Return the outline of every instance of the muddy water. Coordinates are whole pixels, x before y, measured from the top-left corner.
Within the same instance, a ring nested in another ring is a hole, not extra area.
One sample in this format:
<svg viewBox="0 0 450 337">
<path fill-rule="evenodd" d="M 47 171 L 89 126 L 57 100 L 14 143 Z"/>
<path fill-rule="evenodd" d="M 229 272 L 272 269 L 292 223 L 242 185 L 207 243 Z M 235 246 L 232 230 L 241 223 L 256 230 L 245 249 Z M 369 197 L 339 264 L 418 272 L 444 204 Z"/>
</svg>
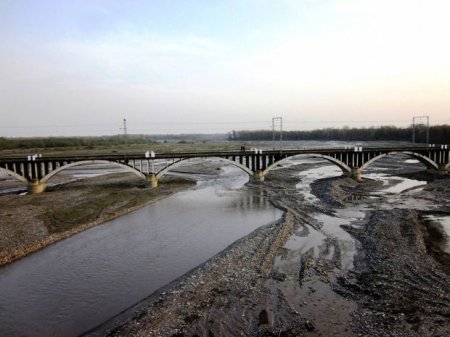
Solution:
<svg viewBox="0 0 450 337">
<path fill-rule="evenodd" d="M 311 250 L 316 258 L 322 253 L 324 242 L 327 238 L 337 239 L 340 251 L 341 269 L 346 270 L 353 268 L 353 258 L 356 252 L 355 242 L 348 232 L 343 229 L 340 225 L 354 225 L 364 219 L 367 210 L 386 207 L 413 208 L 423 210 L 429 210 L 440 206 L 423 200 L 417 201 L 414 194 L 419 191 L 421 186 L 425 186 L 426 182 L 397 176 L 392 176 L 387 173 L 389 169 L 375 166 L 363 174 L 365 178 L 381 181 L 383 185 L 379 190 L 366 198 L 370 199 L 377 199 L 376 206 L 372 203 L 359 202 L 354 204 L 350 203 L 343 209 L 335 209 L 333 215 L 318 213 L 309 214 L 318 224 L 314 228 L 306 223 L 303 229 L 292 236 L 284 247 L 290 250 L 295 250 L 303 254 Z M 313 204 L 320 201 L 311 191 L 311 184 L 318 179 L 341 176 L 343 171 L 333 165 L 325 165 L 320 166 L 299 172 L 301 182 L 296 185 L 297 191 L 303 196 L 306 203 Z M 291 160 L 287 165 L 311 163 L 319 163 L 315 160 Z M 398 165 L 417 164 L 416 160 L 406 159 L 394 163 Z M 328 254 L 333 256 L 333 251 Z"/>
<path fill-rule="evenodd" d="M 284 247 L 290 250 L 295 250 L 303 254 L 311 250 L 316 258 L 319 256 L 323 248 L 324 241 L 328 238 L 337 238 L 340 250 L 342 268 L 347 270 L 353 267 L 353 257 L 356 251 L 354 239 L 340 226 L 349 224 L 354 221 L 361 220 L 366 215 L 359 205 L 336 210 L 334 215 L 330 215 L 318 212 L 310 214 L 311 218 L 314 219 L 317 226 L 313 227 L 311 225 L 305 224 L 303 229 L 294 234 L 288 241 Z M 301 182 L 296 185 L 297 192 L 302 195 L 307 203 L 313 204 L 319 201 L 315 195 L 311 193 L 311 184 L 316 180 L 329 177 L 334 177 L 342 175 L 342 171 L 334 165 L 321 166 L 305 170 L 300 173 Z M 308 163 L 314 162 L 311 160 L 302 160 L 298 161 L 292 161 L 291 164 Z M 328 255 L 333 255 L 332 250 Z"/>
<path fill-rule="evenodd" d="M 228 167 L 218 179 L 199 177 L 199 184 L 192 190 L 181 193 L 55 244 L 39 252 L 0 269 L 0 336 L 66 336 L 77 336 L 107 320 L 208 259 L 236 240 L 246 235 L 258 227 L 275 221 L 281 217 L 281 211 L 274 208 L 262 196 L 251 190 L 241 189 L 248 178 L 240 170 Z"/>
<path fill-rule="evenodd" d="M 381 181 L 383 185 L 379 191 L 353 203 L 348 203 L 345 208 L 334 209 L 331 214 L 317 213 L 308 214 L 311 218 L 296 231 L 285 244 L 284 249 L 276 258 L 274 268 L 276 272 L 287 275 L 285 282 L 268 281 L 267 286 L 274 292 L 280 291 L 290 306 L 302 314 L 313 322 L 321 322 L 319 326 L 315 325 L 315 334 L 330 335 L 331 330 L 335 336 L 349 336 L 353 335 L 347 330 L 351 323 L 351 314 L 356 308 L 354 304 L 334 292 L 328 284 L 322 279 L 330 277 L 328 273 L 333 272 L 331 279 L 354 268 L 353 262 L 358 243 L 340 226 L 345 225 L 360 226 L 368 211 L 376 209 L 409 208 L 424 210 L 430 210 L 439 209 L 439 205 L 417 198 L 417 194 L 426 182 L 394 176 L 388 174 L 392 166 L 417 166 L 417 162 L 400 158 L 385 169 L 375 166 L 364 173 L 364 177 Z M 290 160 L 286 165 L 315 163 L 316 167 L 304 170 L 299 173 L 301 181 L 296 187 L 298 193 L 301 194 L 305 203 L 312 205 L 320 202 L 311 191 L 311 184 L 318 179 L 339 176 L 343 173 L 334 166 L 311 160 Z M 332 266 L 328 270 L 321 274 L 322 266 Z M 434 221 L 444 221 L 435 217 Z M 305 268 L 305 274 L 301 271 Z"/>
</svg>

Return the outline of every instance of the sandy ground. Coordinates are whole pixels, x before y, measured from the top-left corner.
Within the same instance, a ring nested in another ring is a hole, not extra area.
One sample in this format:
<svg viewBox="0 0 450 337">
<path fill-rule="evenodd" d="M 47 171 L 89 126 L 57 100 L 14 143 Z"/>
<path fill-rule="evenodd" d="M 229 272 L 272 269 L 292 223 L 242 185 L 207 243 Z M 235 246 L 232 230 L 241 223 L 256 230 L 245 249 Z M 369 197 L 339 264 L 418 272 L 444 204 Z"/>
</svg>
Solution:
<svg viewBox="0 0 450 337">
<path fill-rule="evenodd" d="M 439 251 L 427 225 L 419 221 L 419 212 L 414 210 L 396 209 L 373 211 L 357 226 L 347 226 L 346 230 L 358 241 L 355 268 L 347 272 L 342 269 L 339 245 L 330 237 L 317 256 L 310 252 L 303 254 L 288 252 L 283 246 L 292 233 L 305 230 L 305 224 L 317 226 L 308 214 L 313 210 L 328 213 L 352 200 L 352 196 L 366 194 L 379 188 L 379 183 L 367 180 L 361 184 L 345 177 L 320 180 L 313 185 L 312 191 L 321 201 L 306 208 L 294 187 L 299 167 L 273 171 L 264 184 L 264 191 L 272 203 L 287 213 L 277 225 L 262 227 L 234 244 L 217 256 L 147 299 L 137 306 L 93 332 L 91 336 L 107 335 L 112 336 L 337 336 L 450 336 L 450 295 L 449 256 Z M 423 198 L 450 198 L 450 180 L 446 177 L 429 183 L 424 189 Z M 274 268 L 277 256 L 285 260 L 283 273 Z M 256 182 L 253 188 L 261 188 Z"/>
</svg>

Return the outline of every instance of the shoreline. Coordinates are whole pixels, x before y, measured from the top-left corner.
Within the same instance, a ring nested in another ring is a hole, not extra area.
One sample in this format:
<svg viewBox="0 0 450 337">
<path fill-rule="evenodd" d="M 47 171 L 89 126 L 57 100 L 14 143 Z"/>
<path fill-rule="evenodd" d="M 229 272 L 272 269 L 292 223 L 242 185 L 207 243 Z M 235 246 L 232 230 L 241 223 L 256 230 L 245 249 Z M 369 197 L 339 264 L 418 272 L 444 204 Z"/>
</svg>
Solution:
<svg viewBox="0 0 450 337">
<path fill-rule="evenodd" d="M 143 316 L 149 312 L 150 308 L 156 308 L 156 310 L 162 310 L 161 306 L 167 301 L 177 302 L 176 295 L 182 292 L 196 292 L 203 293 L 207 290 L 191 289 L 197 287 L 202 287 L 206 286 L 204 281 L 200 280 L 208 273 L 218 274 L 223 272 L 217 265 L 228 259 L 238 251 L 242 251 L 242 245 L 248 241 L 257 239 L 279 230 L 275 239 L 271 241 L 276 244 L 270 246 L 270 253 L 265 254 L 260 250 L 259 260 L 264 262 L 261 269 L 267 277 L 270 271 L 269 260 L 265 257 L 273 255 L 293 229 L 292 224 L 292 216 L 285 211 L 280 219 L 273 223 L 262 226 L 245 236 L 232 243 L 223 250 L 179 277 L 157 290 L 153 293 L 119 313 L 113 317 L 84 333 L 80 336 L 87 337 L 115 336 L 123 327 L 135 319 Z M 179 303 L 172 303 L 174 310 L 178 310 Z M 217 277 L 212 283 L 218 280 L 221 277 Z M 207 285 L 214 288 L 215 286 Z"/>
<path fill-rule="evenodd" d="M 308 336 L 331 335 L 348 337 L 361 335 L 372 336 L 387 335 L 397 337 L 431 335 L 444 336 L 450 325 L 444 320 L 450 313 L 441 307 L 443 302 L 450 309 L 450 277 L 430 254 L 427 244 L 426 225 L 420 221 L 421 211 L 397 208 L 365 211 L 366 217 L 357 223 L 343 227 L 355 240 L 357 251 L 354 270 L 341 271 L 341 249 L 336 238 L 327 237 L 316 253 L 310 249 L 304 252 L 283 247 L 291 234 L 303 232 L 303 237 L 308 237 L 308 226 L 319 232 L 322 227 L 309 216 L 316 211 L 332 215 L 336 209 L 364 201 L 353 200 L 348 197 L 369 194 L 380 187 L 378 182 L 369 180 L 359 183 L 344 177 L 319 179 L 311 185 L 312 192 L 320 201 L 308 205 L 293 187 L 301 180 L 298 176 L 299 167 L 308 168 L 304 165 L 272 171 L 264 184 L 264 193 L 271 204 L 283 211 L 283 216 L 278 222 L 261 227 L 235 242 L 213 257 L 97 327 L 87 332 L 83 336 L 215 336 Z M 167 195 L 158 194 L 148 201 L 128 208 L 116 200 L 121 209 L 114 212 L 98 204 L 100 215 L 95 221 L 86 223 L 87 228 L 80 228 L 76 233 L 103 223 L 103 217 L 123 215 L 169 196 L 188 187 L 180 187 L 175 183 L 167 187 Z M 449 200 L 450 192 L 449 177 L 426 184 L 418 200 Z M 99 184 L 96 188 L 112 193 L 108 186 L 117 183 L 122 190 L 126 186 L 132 193 L 149 192 L 141 185 L 128 185 L 128 181 L 118 183 L 112 175 L 107 184 Z M 85 180 L 72 186 L 72 196 L 83 206 L 86 202 L 83 198 L 87 184 Z M 281 270 L 274 268 L 276 259 L 289 261 L 288 268 Z M 262 188 L 259 183 L 251 181 L 246 185 L 250 188 Z M 450 215 L 450 208 L 443 202 L 440 210 Z M 42 220 L 56 220 L 66 212 Z M 418 299 L 418 306 L 409 297 Z M 68 210 L 76 215 L 77 208 Z M 436 291 L 436 282 L 442 288 Z M 372 205 L 383 202 L 377 199 Z"/>
<path fill-rule="evenodd" d="M 63 231 L 50 234 L 15 249 L 5 249 L 0 252 L 0 268 L 36 252 L 60 241 L 68 238 L 81 232 L 115 219 L 159 201 L 176 193 L 186 190 L 195 185 L 191 181 L 179 179 L 179 178 L 172 180 L 169 177 L 169 184 L 164 184 L 156 189 L 158 194 L 150 196 L 142 201 L 137 201 L 137 204 L 131 207 L 122 208 L 119 203 L 110 205 L 113 209 L 106 214 L 103 214 L 93 220 L 74 225 L 68 229 Z M 100 179 L 106 183 L 110 180 L 115 180 L 117 176 L 116 172 L 99 177 L 89 178 L 55 186 L 44 192 L 48 194 L 60 190 L 64 190 L 68 195 L 76 193 L 70 190 L 74 184 L 87 184 L 94 179 Z M 15 198 L 19 195 L 2 195 L 0 197 L 0 204 L 3 200 L 1 198 Z M 35 219 L 27 219 L 30 224 Z M 30 194 L 29 198 L 34 198 Z M 151 189 L 147 185 L 146 188 Z"/>
<path fill-rule="evenodd" d="M 450 303 L 450 277 L 441 271 L 442 267 L 424 249 L 423 224 L 418 221 L 415 210 L 370 211 L 358 226 L 347 226 L 346 231 L 355 237 L 357 249 L 354 269 L 346 272 L 340 268 L 340 248 L 334 238 L 326 239 L 327 246 L 322 247 L 324 255 L 315 256 L 311 250 L 302 255 L 283 247 L 290 235 L 282 236 L 278 244 L 270 246 L 275 253 L 264 255 L 268 271 L 264 272 L 259 268 L 261 261 L 255 263 L 253 251 L 254 247 L 266 247 L 274 232 L 259 229 L 232 245 L 203 265 L 155 293 L 136 306 L 107 322 L 109 326 L 102 325 L 84 336 L 94 337 L 101 336 L 115 337 L 174 336 L 290 336 L 376 336 L 385 335 L 406 337 L 422 335 L 415 333 L 418 326 L 422 332 L 441 333 L 450 327 L 440 317 L 447 314 L 438 308 L 441 302 Z M 290 233 L 302 231 L 313 223 L 307 214 L 318 210 L 331 213 L 346 204 L 349 196 L 377 190 L 380 184 L 375 181 L 356 183 L 348 178 L 342 177 L 320 180 L 312 189 L 321 202 L 311 207 L 302 205 L 303 201 L 289 186 L 296 184 L 296 178 L 290 173 L 299 171 L 286 169 L 267 177 L 265 184 L 265 193 L 274 206 L 284 211 L 283 219 L 289 218 Z M 405 298 L 408 293 L 423 299 L 425 313 L 411 306 Z M 288 268 L 281 271 L 274 268 L 274 259 L 291 260 Z M 439 283 L 448 287 L 437 293 L 427 278 L 439 277 Z M 401 243 L 397 254 L 391 255 L 391 236 Z M 422 277 L 412 285 L 408 280 L 410 270 Z M 388 280 L 393 272 L 396 276 L 395 282 L 404 284 L 400 290 Z M 386 293 L 374 289 L 371 278 L 385 287 Z M 405 238 L 401 235 L 408 227 L 412 219 L 417 219 Z M 438 183 L 427 187 L 431 194 L 436 195 Z M 442 194 L 448 195 L 450 188 L 447 178 L 442 184 L 449 187 Z M 386 308 L 375 304 L 379 302 L 386 303 Z M 430 293 L 428 299 L 423 297 L 423 293 Z M 257 187 L 255 183 L 250 182 L 248 186 Z M 401 263 L 406 258 L 408 265 Z M 241 250 L 242 255 L 234 254 Z M 287 226 L 279 223 L 280 228 Z"/>
</svg>

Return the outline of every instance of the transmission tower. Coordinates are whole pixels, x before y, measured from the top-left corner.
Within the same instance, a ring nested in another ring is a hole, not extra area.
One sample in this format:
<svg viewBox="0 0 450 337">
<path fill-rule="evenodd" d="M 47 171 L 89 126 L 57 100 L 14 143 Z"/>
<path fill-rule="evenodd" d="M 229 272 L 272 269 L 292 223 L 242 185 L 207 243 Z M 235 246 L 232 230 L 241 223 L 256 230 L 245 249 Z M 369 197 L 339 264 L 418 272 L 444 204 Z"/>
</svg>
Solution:
<svg viewBox="0 0 450 337">
<path fill-rule="evenodd" d="M 127 146 L 128 148 L 127 139 L 127 122 L 125 118 L 123 120 L 123 129 L 124 135 L 125 151 L 125 159 L 127 155 Z"/>
<path fill-rule="evenodd" d="M 273 117 L 272 120 L 272 126 L 273 150 L 275 150 L 276 132 L 276 127 L 279 126 L 279 150 L 281 150 L 282 138 L 282 117 Z"/>
<path fill-rule="evenodd" d="M 416 134 L 415 133 L 416 126 L 415 122 L 417 118 L 417 120 L 423 119 L 426 119 L 427 122 L 426 127 L 426 143 L 429 144 L 429 116 L 415 116 L 414 118 L 413 116 L 412 131 L 412 142 L 414 145 L 416 140 L 415 138 Z"/>
</svg>

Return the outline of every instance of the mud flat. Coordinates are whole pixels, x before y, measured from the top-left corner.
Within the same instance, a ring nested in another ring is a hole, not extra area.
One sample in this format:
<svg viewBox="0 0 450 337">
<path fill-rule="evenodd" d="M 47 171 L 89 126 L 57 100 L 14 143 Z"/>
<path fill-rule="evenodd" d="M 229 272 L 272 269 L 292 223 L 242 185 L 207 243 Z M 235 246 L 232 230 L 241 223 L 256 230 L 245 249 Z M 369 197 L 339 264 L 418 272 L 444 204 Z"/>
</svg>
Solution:
<svg viewBox="0 0 450 337">
<path fill-rule="evenodd" d="M 440 251 L 438 260 L 430 247 L 436 247 L 428 226 L 422 219 L 420 210 L 390 207 L 377 209 L 382 200 L 375 198 L 366 200 L 365 196 L 380 189 L 380 182 L 368 180 L 358 183 L 344 177 L 322 179 L 313 184 L 311 190 L 319 201 L 309 205 L 295 188 L 299 170 L 306 169 L 309 165 L 300 165 L 295 167 L 278 169 L 268 175 L 263 190 L 272 203 L 286 212 L 279 224 L 262 227 L 234 244 L 204 264 L 147 299 L 121 316 L 90 334 L 92 336 L 264 336 L 450 336 L 450 276 L 447 269 L 448 257 Z M 322 231 L 322 224 L 310 215 L 315 212 L 333 215 L 346 205 L 364 203 L 366 216 L 359 221 L 342 226 L 355 240 L 356 250 L 352 268 L 346 268 L 342 262 L 343 248 L 335 237 L 327 237 L 317 250 L 290 249 L 285 245 L 296 235 L 306 235 L 313 230 Z M 430 182 L 423 188 L 422 199 L 430 201 L 440 198 L 443 202 L 442 212 L 450 213 L 447 205 L 450 198 L 450 179 L 444 177 L 435 180 L 429 176 Z"/>
<path fill-rule="evenodd" d="M 0 196 L 0 266 L 20 258 L 55 242 L 114 218 L 132 211 L 194 185 L 195 182 L 179 178 L 167 178 L 158 189 L 151 189 L 147 183 L 132 173 L 116 173 L 81 180 L 48 188 L 46 192 L 34 195 L 17 195 L 9 194 Z"/>
<path fill-rule="evenodd" d="M 449 239 L 437 225 L 423 219 L 429 213 L 415 206 L 421 204 L 435 205 L 440 214 L 450 215 L 450 180 L 448 176 L 438 178 L 424 174 L 408 174 L 428 181 L 417 194 L 414 190 L 403 192 L 394 197 L 410 196 L 406 201 L 392 203 L 377 193 L 382 187 L 380 182 L 366 179 L 361 183 L 342 177 L 319 179 L 311 185 L 311 192 L 317 200 L 310 202 L 295 187 L 302 179 L 298 174 L 317 165 L 303 164 L 272 170 L 263 186 L 249 182 L 252 188 L 260 189 L 273 204 L 286 212 L 278 223 L 261 227 L 233 244 L 210 260 L 88 334 L 92 336 L 388 336 L 450 336 L 450 295 L 449 256 L 439 247 Z M 177 178 L 171 178 L 156 191 L 152 190 L 142 181 L 134 177 L 114 174 L 50 188 L 49 193 L 28 196 L 8 195 L 0 197 L 0 238 L 1 260 L 5 263 L 84 229 L 168 195 L 194 184 Z M 345 248 L 337 237 L 327 234 L 325 226 L 312 215 L 319 213 L 334 218 L 350 204 L 363 209 L 365 215 L 350 223 L 340 226 L 355 242 L 351 267 L 344 264 Z M 304 246 L 295 246 L 298 238 L 302 238 Z M 181 173 L 192 172 L 188 168 Z"/>
<path fill-rule="evenodd" d="M 339 278 L 335 290 L 347 297 L 355 300 L 359 305 L 359 309 L 353 313 L 356 324 L 355 330 L 365 335 L 378 336 L 448 336 L 450 329 L 450 277 L 428 251 L 427 246 L 428 231 L 420 221 L 419 212 L 395 209 L 390 211 L 371 211 L 366 222 L 361 228 L 346 228 L 357 239 L 361 246 L 355 261 L 356 268 L 348 274 Z"/>
</svg>

